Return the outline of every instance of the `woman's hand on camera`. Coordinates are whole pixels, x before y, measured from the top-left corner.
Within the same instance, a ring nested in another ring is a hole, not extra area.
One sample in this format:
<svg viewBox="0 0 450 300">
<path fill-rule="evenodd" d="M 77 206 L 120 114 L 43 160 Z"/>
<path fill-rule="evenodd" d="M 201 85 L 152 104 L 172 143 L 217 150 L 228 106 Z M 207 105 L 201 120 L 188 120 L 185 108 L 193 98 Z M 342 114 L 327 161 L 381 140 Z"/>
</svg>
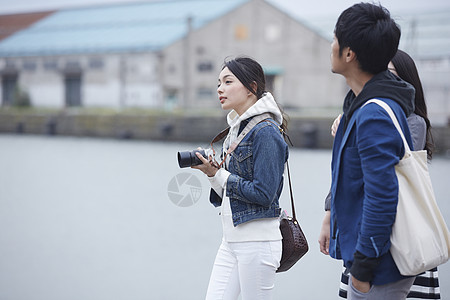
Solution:
<svg viewBox="0 0 450 300">
<path fill-rule="evenodd" d="M 191 168 L 200 170 L 201 171 L 207 175 L 209 177 L 214 177 L 218 170 L 217 166 L 214 165 L 212 160 L 210 156 L 210 160 L 205 159 L 199 152 L 196 152 L 197 157 L 201 160 L 203 164 L 199 165 L 193 166 Z"/>
</svg>

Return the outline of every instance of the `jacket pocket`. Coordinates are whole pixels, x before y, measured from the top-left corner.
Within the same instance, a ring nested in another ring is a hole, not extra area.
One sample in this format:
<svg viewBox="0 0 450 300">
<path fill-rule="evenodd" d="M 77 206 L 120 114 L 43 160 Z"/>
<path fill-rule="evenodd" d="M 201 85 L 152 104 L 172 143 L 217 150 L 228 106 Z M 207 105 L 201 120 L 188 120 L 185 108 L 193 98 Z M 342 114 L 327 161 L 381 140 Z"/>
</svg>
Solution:
<svg viewBox="0 0 450 300">
<path fill-rule="evenodd" d="M 252 147 L 251 143 L 242 143 L 242 141 L 232 154 L 233 166 L 236 171 L 237 175 L 238 175 L 249 180 L 253 180 L 253 160 Z"/>
</svg>

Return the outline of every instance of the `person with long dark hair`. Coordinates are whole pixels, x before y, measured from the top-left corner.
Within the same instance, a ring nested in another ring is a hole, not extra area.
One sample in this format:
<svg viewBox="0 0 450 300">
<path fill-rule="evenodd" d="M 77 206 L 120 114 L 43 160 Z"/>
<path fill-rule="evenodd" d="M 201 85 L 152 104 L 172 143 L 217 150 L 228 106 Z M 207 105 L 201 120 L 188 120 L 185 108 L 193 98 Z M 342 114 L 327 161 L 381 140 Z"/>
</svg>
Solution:
<svg viewBox="0 0 450 300">
<path fill-rule="evenodd" d="M 220 165 L 197 154 L 203 164 L 193 167 L 200 170 L 207 175 L 212 187 L 209 201 L 215 206 L 220 206 L 223 231 L 223 238 L 215 260 L 207 292 L 206 299 L 237 299 L 240 294 L 243 300 L 254 299 L 272 299 L 276 272 L 279 266 L 282 252 L 282 239 L 279 227 L 279 218 L 281 210 L 279 200 L 283 185 L 283 175 L 288 155 L 288 147 L 280 131 L 281 126 L 286 127 L 286 121 L 271 93 L 265 91 L 265 77 L 261 65 L 253 59 L 246 57 L 239 57 L 225 62 L 218 79 L 218 98 L 223 110 L 230 110 L 227 119 L 230 129 L 224 142 Z"/>
<path fill-rule="evenodd" d="M 431 131 L 431 124 L 428 118 L 427 106 L 425 100 L 423 89 L 417 69 L 413 59 L 405 52 L 399 49 L 396 54 L 388 66 L 389 70 L 400 78 L 414 86 L 415 90 L 415 96 L 414 100 L 415 110 L 407 119 L 413 141 L 415 151 L 416 150 L 427 150 L 428 159 L 431 160 L 434 147 Z"/>
</svg>

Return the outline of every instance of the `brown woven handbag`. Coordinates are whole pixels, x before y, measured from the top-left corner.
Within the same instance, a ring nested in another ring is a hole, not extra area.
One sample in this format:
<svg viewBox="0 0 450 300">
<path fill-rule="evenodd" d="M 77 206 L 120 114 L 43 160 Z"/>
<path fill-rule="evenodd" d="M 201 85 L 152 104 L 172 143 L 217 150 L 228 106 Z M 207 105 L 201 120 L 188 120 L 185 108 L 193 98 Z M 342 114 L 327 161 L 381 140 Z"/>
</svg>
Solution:
<svg viewBox="0 0 450 300">
<path fill-rule="evenodd" d="M 293 217 L 283 217 L 280 221 L 280 229 L 282 236 L 282 255 L 279 267 L 276 272 L 284 272 L 288 270 L 302 257 L 306 254 L 309 248 L 306 238 L 296 218 L 290 175 L 289 165 L 287 162 L 288 177 L 291 201 L 292 211 Z"/>
</svg>

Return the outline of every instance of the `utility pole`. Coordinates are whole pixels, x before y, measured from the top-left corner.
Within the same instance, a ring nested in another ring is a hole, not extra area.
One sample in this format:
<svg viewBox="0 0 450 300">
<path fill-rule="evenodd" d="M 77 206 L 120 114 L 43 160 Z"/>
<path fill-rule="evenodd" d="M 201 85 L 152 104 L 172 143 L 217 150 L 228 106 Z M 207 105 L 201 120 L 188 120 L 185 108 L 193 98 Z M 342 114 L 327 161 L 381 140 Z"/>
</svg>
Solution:
<svg viewBox="0 0 450 300">
<path fill-rule="evenodd" d="M 119 63 L 119 70 L 120 94 L 119 103 L 120 109 L 121 109 L 125 108 L 126 104 L 126 82 L 127 72 L 126 59 L 125 54 L 121 55 L 120 54 Z"/>
<path fill-rule="evenodd" d="M 191 62 L 190 64 L 191 58 L 191 43 L 192 21 L 192 17 L 188 15 L 187 20 L 187 33 L 184 40 L 184 47 L 182 55 L 183 55 L 183 107 L 186 108 L 191 105 L 191 94 L 192 86 L 190 75 L 191 77 Z"/>
<path fill-rule="evenodd" d="M 415 56 L 419 55 L 419 53 L 417 53 L 417 40 L 416 35 L 417 25 L 417 21 L 416 17 L 413 17 L 410 24 L 410 33 L 408 39 L 408 51 L 410 55 L 414 57 Z"/>
</svg>

